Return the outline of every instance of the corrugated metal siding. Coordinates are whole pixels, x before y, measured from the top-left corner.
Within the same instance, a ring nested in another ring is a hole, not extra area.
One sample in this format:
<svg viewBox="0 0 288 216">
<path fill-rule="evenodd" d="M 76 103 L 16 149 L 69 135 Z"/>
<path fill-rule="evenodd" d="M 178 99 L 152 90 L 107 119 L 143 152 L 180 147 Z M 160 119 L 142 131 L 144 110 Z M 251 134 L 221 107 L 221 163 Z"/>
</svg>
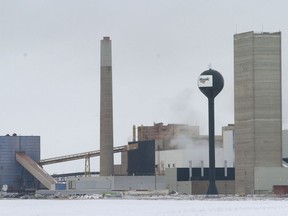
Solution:
<svg viewBox="0 0 288 216">
<path fill-rule="evenodd" d="M 145 175 L 155 175 L 155 140 L 151 140 L 147 141 L 138 141 L 138 149 L 128 151 L 128 175 L 134 175 L 138 176 Z M 133 142 L 132 142 L 128 144 L 133 144 Z"/>
<path fill-rule="evenodd" d="M 0 186 L 4 184 L 8 184 L 8 189 L 9 191 L 13 191 L 18 189 L 19 185 L 20 176 L 16 175 L 20 173 L 20 167 L 18 166 L 16 161 L 15 158 L 15 152 L 19 150 L 19 145 L 15 137 L 8 137 L 4 136 L 6 137 L 0 137 L 0 170 L 1 168 L 0 177 Z"/>
<path fill-rule="evenodd" d="M 8 184 L 8 191 L 14 192 L 18 191 L 23 188 L 35 188 L 35 182 L 33 177 L 16 161 L 15 153 L 19 151 L 23 151 L 27 154 L 34 160 L 39 163 L 40 159 L 40 136 L 0 136 L 0 188 L 4 184 Z"/>
</svg>

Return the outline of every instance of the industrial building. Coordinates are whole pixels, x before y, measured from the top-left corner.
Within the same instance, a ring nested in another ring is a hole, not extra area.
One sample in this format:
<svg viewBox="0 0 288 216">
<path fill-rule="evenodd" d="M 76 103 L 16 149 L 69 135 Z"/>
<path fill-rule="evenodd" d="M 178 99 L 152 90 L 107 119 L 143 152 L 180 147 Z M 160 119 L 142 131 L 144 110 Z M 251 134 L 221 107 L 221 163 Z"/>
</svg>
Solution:
<svg viewBox="0 0 288 216">
<path fill-rule="evenodd" d="M 172 124 L 154 123 L 154 126 L 139 126 L 137 129 L 139 138 L 139 133 L 146 138 L 143 140 L 136 140 L 136 133 L 133 133 L 135 137 L 134 141 L 129 142 L 121 151 L 122 164 L 114 166 L 114 176 L 68 176 L 66 184 L 66 191 L 60 193 L 103 193 L 109 191 L 144 190 L 166 190 L 189 194 L 206 194 L 209 180 L 208 137 L 199 135 L 199 127 L 180 124 Z M 216 137 L 216 178 L 220 193 L 227 194 L 234 194 L 234 183 L 235 175 L 234 164 L 233 125 L 223 127 L 223 134 Z M 40 193 L 51 193 L 51 191 L 43 191 Z"/>
<path fill-rule="evenodd" d="M 193 167 L 209 167 L 208 154 L 208 135 L 199 135 L 199 126 L 193 126 L 182 124 L 171 124 L 165 125 L 162 123 L 154 123 L 154 126 L 138 126 L 138 137 L 139 141 L 146 140 L 155 140 L 156 148 L 155 163 L 158 175 L 164 174 L 165 168 L 180 167 L 189 167 L 191 163 Z M 216 148 L 216 166 L 220 167 L 224 167 L 225 163 L 229 167 L 234 167 L 234 162 L 233 125 L 230 125 L 222 128 L 222 135 L 215 136 Z"/>
<path fill-rule="evenodd" d="M 102 193 L 110 191 L 141 190 L 166 190 L 189 194 L 206 194 L 209 183 L 209 166 L 208 135 L 200 135 L 199 126 L 193 126 L 182 124 L 171 124 L 155 123 L 151 126 L 133 126 L 133 140 L 124 146 L 113 147 L 113 140 L 112 54 L 110 37 L 104 37 L 101 41 L 101 47 L 100 74 L 101 78 L 100 89 L 100 150 L 87 152 L 40 160 L 40 136 L 0 136 L 0 186 L 8 185 L 8 190 L 14 192 L 45 189 L 45 193 L 54 193 L 61 188 L 56 180 L 46 173 L 41 166 L 77 159 L 85 159 L 85 175 L 79 176 L 68 176 L 63 193 Z M 271 193 L 275 187 L 288 186 L 288 171 L 282 164 L 288 167 L 288 131 L 282 132 L 281 87 L 281 33 L 260 33 L 248 32 L 234 35 L 234 65 L 235 123 L 222 127 L 222 135 L 215 136 L 215 146 L 216 186 L 220 194 L 240 194 Z M 100 156 L 100 176 L 90 176 L 90 157 Z M 113 154 L 121 152 L 121 164 L 114 165 Z"/>
<path fill-rule="evenodd" d="M 166 185 L 165 184 L 165 176 L 153 176 L 112 176 L 86 177 L 81 178 L 77 177 L 68 177 L 66 187 L 66 193 L 90 194 L 97 193 L 105 193 L 113 191 L 129 191 L 133 190 L 137 191 L 148 191 L 161 190 L 165 190 Z M 50 193 L 47 190 L 46 193 Z"/>
<path fill-rule="evenodd" d="M 199 126 L 191 126 L 183 124 L 171 124 L 165 125 L 162 123 L 156 123 L 152 126 L 138 126 L 138 139 L 155 139 L 155 169 L 156 175 L 165 175 L 166 189 L 188 194 L 206 194 L 208 186 L 209 176 L 208 136 L 199 134 Z M 233 194 L 235 185 L 234 184 L 235 176 L 234 163 L 234 126 L 230 125 L 222 128 L 222 135 L 215 136 L 216 168 L 216 178 L 219 191 L 224 194 Z"/>
<path fill-rule="evenodd" d="M 235 135 L 236 157 L 235 161 L 236 175 L 236 193 L 241 194 L 252 194 L 256 191 L 267 190 L 260 185 L 265 178 L 274 174 L 275 167 L 281 170 L 282 164 L 282 112 L 281 73 L 281 32 L 271 33 L 259 33 L 249 32 L 234 35 L 234 84 L 235 106 Z M 270 182 L 270 187 L 277 182 L 276 180 Z"/>
<path fill-rule="evenodd" d="M 6 136 L 0 136 L 0 186 L 7 185 L 8 187 L 8 192 L 12 192 L 31 191 L 41 188 L 55 189 L 56 181 L 45 172 L 38 164 L 40 161 L 40 136 L 17 136 L 17 134 L 14 134 L 11 136 L 7 134 Z"/>
<path fill-rule="evenodd" d="M 179 135 L 189 137 L 198 137 L 199 135 L 199 126 L 192 126 L 184 124 L 171 124 L 165 125 L 162 123 L 154 123 L 154 125 L 152 126 L 144 126 L 142 125 L 137 128 L 137 135 L 138 141 L 149 140 L 161 140 L 164 142 L 164 146 L 167 146 L 171 141 L 173 139 Z M 136 136 L 135 132 L 134 134 L 133 132 L 133 137 Z M 169 146 L 170 149 L 173 146 Z"/>
</svg>

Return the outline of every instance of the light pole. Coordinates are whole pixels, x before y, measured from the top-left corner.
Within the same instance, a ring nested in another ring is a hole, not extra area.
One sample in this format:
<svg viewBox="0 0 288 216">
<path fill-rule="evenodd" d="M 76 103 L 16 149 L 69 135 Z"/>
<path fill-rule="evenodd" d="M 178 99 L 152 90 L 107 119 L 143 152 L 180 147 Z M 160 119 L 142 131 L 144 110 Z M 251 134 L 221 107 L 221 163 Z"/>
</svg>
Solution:
<svg viewBox="0 0 288 216">
<path fill-rule="evenodd" d="M 222 76 L 219 72 L 215 70 L 210 69 L 208 70 L 203 72 L 200 76 L 198 80 L 198 86 L 200 90 L 208 99 L 209 122 L 209 185 L 207 193 L 207 195 L 214 195 L 218 194 L 217 188 L 215 182 L 215 133 L 214 124 L 215 126 L 214 119 L 214 99 L 223 88 L 224 84 L 224 80 Z"/>
</svg>

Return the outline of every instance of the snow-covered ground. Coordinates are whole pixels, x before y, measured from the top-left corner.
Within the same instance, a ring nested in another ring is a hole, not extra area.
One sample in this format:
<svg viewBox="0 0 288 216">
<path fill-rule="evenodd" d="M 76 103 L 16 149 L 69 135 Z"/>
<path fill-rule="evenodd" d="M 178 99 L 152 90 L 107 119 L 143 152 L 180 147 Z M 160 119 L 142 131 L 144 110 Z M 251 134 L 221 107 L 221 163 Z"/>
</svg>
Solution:
<svg viewBox="0 0 288 216">
<path fill-rule="evenodd" d="M 88 216 L 93 215 L 104 216 L 128 216 L 132 215 L 141 216 L 191 216 L 241 216 L 253 216 L 257 215 L 266 216 L 287 215 L 288 209 L 288 199 L 271 199 L 267 198 L 259 199 L 216 199 L 211 199 L 134 199 L 78 199 L 66 200 L 45 199 L 41 200 L 37 199 L 29 199 L 25 200 L 19 199 L 4 199 L 0 200 L 0 210 L 1 216 L 21 215 L 22 216 L 77 216 L 84 215 Z"/>
</svg>

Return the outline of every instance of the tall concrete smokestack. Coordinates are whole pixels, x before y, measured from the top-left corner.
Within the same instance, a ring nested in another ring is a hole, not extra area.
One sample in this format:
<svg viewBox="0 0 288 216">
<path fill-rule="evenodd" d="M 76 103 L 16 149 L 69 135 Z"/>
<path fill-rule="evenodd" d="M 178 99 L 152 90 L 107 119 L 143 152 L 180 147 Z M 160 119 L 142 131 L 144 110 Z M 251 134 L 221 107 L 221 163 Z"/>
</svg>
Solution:
<svg viewBox="0 0 288 216">
<path fill-rule="evenodd" d="M 113 105 L 112 82 L 112 64 L 111 45 L 111 41 L 109 37 L 104 37 L 101 41 L 101 73 L 100 102 L 100 176 L 109 176 L 114 174 L 114 169 L 113 148 Z"/>
</svg>

